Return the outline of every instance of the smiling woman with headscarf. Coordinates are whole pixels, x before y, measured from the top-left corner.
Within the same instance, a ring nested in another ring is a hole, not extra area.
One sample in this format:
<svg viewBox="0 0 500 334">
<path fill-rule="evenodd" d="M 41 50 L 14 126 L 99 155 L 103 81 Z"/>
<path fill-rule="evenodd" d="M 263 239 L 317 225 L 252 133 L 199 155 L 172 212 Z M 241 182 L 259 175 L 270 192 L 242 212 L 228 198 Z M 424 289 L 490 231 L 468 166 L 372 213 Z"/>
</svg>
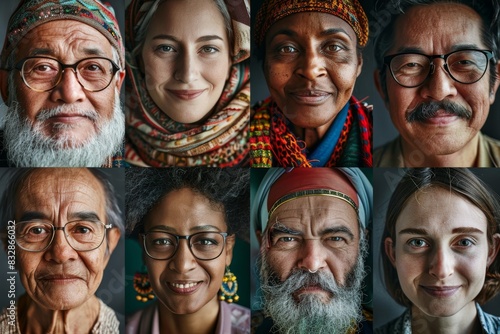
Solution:
<svg viewBox="0 0 500 334">
<path fill-rule="evenodd" d="M 271 96 L 255 107 L 250 127 L 251 163 L 253 167 L 289 166 L 300 167 L 330 167 L 334 166 L 351 167 L 372 166 L 372 122 L 371 109 L 351 95 L 363 63 L 361 51 L 368 41 L 368 20 L 358 0 L 305 1 L 289 0 L 265 0 L 257 14 L 254 34 L 256 49 L 264 62 L 264 73 Z"/>
<path fill-rule="evenodd" d="M 244 1 L 229 1 L 217 0 L 211 1 L 191 0 L 187 1 L 161 0 L 133 0 L 126 10 L 127 27 L 126 56 L 127 66 L 126 97 L 126 159 L 130 164 L 138 166 L 188 166 L 201 165 L 227 167 L 245 164 L 248 154 L 247 138 L 249 117 L 249 96 L 250 90 L 248 61 L 249 51 L 249 13 Z"/>
</svg>

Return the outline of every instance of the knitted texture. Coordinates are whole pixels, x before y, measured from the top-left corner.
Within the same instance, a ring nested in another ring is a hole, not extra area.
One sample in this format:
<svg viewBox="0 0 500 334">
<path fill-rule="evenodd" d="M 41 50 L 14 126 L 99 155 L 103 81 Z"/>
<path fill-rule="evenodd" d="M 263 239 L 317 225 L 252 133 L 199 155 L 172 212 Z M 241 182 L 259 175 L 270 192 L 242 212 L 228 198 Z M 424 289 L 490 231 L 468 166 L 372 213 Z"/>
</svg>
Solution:
<svg viewBox="0 0 500 334">
<path fill-rule="evenodd" d="M 339 17 L 350 25 L 356 34 L 360 47 L 367 44 L 369 32 L 369 25 L 367 17 L 361 5 L 358 0 L 269 0 L 263 4 L 257 13 L 254 36 L 257 47 L 261 47 L 265 39 L 265 35 L 272 25 L 279 20 L 296 13 L 307 12 L 316 12 L 327 13 Z"/>
</svg>

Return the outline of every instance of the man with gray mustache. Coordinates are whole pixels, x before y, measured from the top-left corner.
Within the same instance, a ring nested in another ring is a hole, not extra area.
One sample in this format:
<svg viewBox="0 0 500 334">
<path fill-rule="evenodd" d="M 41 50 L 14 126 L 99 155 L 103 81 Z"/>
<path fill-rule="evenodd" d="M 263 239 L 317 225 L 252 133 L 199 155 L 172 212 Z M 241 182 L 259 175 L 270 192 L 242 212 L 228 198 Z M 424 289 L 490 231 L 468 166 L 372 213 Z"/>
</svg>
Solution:
<svg viewBox="0 0 500 334">
<path fill-rule="evenodd" d="M 253 223 L 260 241 L 260 255 L 257 259 L 262 297 L 262 310 L 253 312 L 252 326 L 254 333 L 372 333 L 371 313 L 362 307 L 363 292 L 362 288 L 365 275 L 364 261 L 368 252 L 366 228 L 371 221 L 373 190 L 366 176 L 357 168 L 317 168 L 309 169 L 299 168 L 291 169 L 273 168 L 266 173 L 252 202 Z"/>
<path fill-rule="evenodd" d="M 500 28 L 500 4 L 495 0 L 478 1 L 466 0 L 454 1 L 436 0 L 399 0 L 393 2 L 395 8 L 385 27 L 375 40 L 375 54 L 377 65 L 375 76 L 376 85 L 389 111 L 392 121 L 401 136 L 374 151 L 374 166 L 382 167 L 500 167 L 500 142 L 481 133 L 481 129 L 485 123 L 500 82 L 498 76 L 500 69 L 499 58 Z"/>
<path fill-rule="evenodd" d="M 124 115 L 119 98 L 121 85 L 125 75 L 123 42 L 113 10 L 98 0 L 61 1 L 22 0 L 10 18 L 0 61 L 0 87 L 3 99 L 8 107 L 5 119 L 0 165 L 22 167 L 120 167 L 122 163 L 124 128 Z"/>
</svg>

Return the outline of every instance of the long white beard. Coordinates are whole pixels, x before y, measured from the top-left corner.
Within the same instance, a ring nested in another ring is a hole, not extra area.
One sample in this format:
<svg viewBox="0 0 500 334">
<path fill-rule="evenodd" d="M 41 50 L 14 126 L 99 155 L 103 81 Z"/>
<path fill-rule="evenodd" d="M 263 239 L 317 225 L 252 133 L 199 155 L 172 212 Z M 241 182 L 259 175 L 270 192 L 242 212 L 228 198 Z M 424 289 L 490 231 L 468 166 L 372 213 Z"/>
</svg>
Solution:
<svg viewBox="0 0 500 334">
<path fill-rule="evenodd" d="M 263 302 L 265 315 L 272 317 L 274 328 L 283 334 L 302 334 L 306 333 L 325 334 L 344 334 L 354 325 L 359 323 L 362 318 L 361 306 L 362 298 L 362 283 L 365 275 L 364 264 L 364 259 L 366 251 L 366 246 L 361 246 L 356 265 L 346 276 L 346 286 L 339 286 L 331 272 L 321 271 L 311 273 L 301 270 L 294 270 L 284 282 L 280 282 L 276 275 L 271 268 L 265 256 L 261 256 L 261 287 L 263 294 Z M 326 303 L 315 295 L 307 295 L 298 301 L 291 295 L 300 288 L 314 283 L 333 294 L 330 301 Z"/>
<path fill-rule="evenodd" d="M 87 114 L 91 119 L 99 125 L 94 135 L 84 142 L 75 147 L 71 137 L 67 135 L 54 138 L 46 136 L 42 131 L 44 121 L 50 116 L 56 114 L 66 107 L 61 107 L 47 110 L 38 117 L 34 126 L 22 116 L 26 114 L 20 107 L 16 100 L 12 99 L 5 118 L 4 141 L 9 162 L 18 167 L 100 167 L 112 156 L 121 150 L 123 144 L 125 128 L 125 118 L 121 107 L 118 89 L 116 90 L 112 117 L 111 121 L 99 122 L 100 115 L 93 111 L 82 112 Z M 67 126 L 61 123 L 61 127 Z"/>
</svg>

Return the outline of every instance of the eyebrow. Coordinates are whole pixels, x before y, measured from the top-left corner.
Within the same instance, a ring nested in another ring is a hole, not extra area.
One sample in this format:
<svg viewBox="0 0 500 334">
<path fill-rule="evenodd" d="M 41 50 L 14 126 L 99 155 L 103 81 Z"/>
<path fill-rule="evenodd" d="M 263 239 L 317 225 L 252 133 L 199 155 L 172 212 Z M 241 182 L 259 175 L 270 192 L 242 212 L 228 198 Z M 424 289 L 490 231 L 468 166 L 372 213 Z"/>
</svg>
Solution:
<svg viewBox="0 0 500 334">
<path fill-rule="evenodd" d="M 333 233 L 343 233 L 348 235 L 351 241 L 352 240 L 354 239 L 354 235 L 350 229 L 348 227 L 344 226 L 339 226 L 337 227 L 332 227 L 324 229 L 321 233 L 323 235 Z"/>
<path fill-rule="evenodd" d="M 194 232 L 201 231 L 211 231 L 215 230 L 219 232 L 221 232 L 219 228 L 213 225 L 199 225 L 191 228 L 190 231 Z M 176 229 L 172 227 L 164 225 L 154 225 L 149 231 L 153 230 L 157 231 L 160 230 L 164 231 L 168 233 L 176 234 Z"/>
<path fill-rule="evenodd" d="M 340 33 L 345 34 L 348 38 L 352 40 L 351 36 L 343 29 L 341 28 L 330 28 L 320 32 L 320 36 L 327 36 L 334 35 Z M 271 40 L 275 38 L 276 36 L 281 35 L 285 35 L 291 37 L 297 37 L 298 33 L 293 30 L 284 28 L 284 29 L 279 30 L 276 32 L 271 36 Z"/>
<path fill-rule="evenodd" d="M 31 50 L 29 54 L 31 56 L 46 55 L 51 56 L 55 56 L 53 49 L 47 48 L 36 48 L 32 50 Z M 86 55 L 103 56 L 107 56 L 106 54 L 103 50 L 96 48 L 83 48 L 83 53 Z"/>
<path fill-rule="evenodd" d="M 303 234 L 302 232 L 292 229 L 286 226 L 279 222 L 277 222 L 271 227 L 271 231 L 272 233 L 276 232 L 280 232 L 286 234 L 296 235 L 300 235 Z"/>
<path fill-rule="evenodd" d="M 461 228 L 456 228 L 452 230 L 453 235 L 454 234 L 465 233 L 473 233 L 484 234 L 484 232 L 479 229 L 472 227 L 459 227 Z M 429 234 L 427 230 L 418 228 L 407 228 L 409 229 L 404 229 L 399 232 L 398 234 L 403 234 L 422 235 L 427 235 Z"/>
<path fill-rule="evenodd" d="M 198 38 L 197 38 L 195 42 L 203 42 L 215 40 L 219 40 L 224 41 L 224 40 L 221 36 L 215 35 L 205 35 Z M 160 34 L 155 36 L 151 39 L 156 40 L 161 40 L 165 39 L 167 40 L 171 40 L 177 43 L 181 43 L 179 39 L 171 35 L 165 34 Z"/>
<path fill-rule="evenodd" d="M 422 48 L 418 47 L 399 47 L 395 53 L 414 53 L 427 54 Z M 451 47 L 450 51 L 446 53 L 462 50 L 469 49 L 481 49 L 478 45 L 474 44 L 456 44 Z"/>
<path fill-rule="evenodd" d="M 22 214 L 19 220 L 20 221 L 24 221 L 37 220 L 46 219 L 47 217 L 46 215 L 40 212 L 34 211 L 27 211 Z"/>
<path fill-rule="evenodd" d="M 92 211 L 81 211 L 79 212 L 73 213 L 69 215 L 70 220 L 75 220 L 73 219 L 80 220 L 97 221 L 101 221 L 101 220 L 98 215 L 98 214 Z"/>
</svg>

